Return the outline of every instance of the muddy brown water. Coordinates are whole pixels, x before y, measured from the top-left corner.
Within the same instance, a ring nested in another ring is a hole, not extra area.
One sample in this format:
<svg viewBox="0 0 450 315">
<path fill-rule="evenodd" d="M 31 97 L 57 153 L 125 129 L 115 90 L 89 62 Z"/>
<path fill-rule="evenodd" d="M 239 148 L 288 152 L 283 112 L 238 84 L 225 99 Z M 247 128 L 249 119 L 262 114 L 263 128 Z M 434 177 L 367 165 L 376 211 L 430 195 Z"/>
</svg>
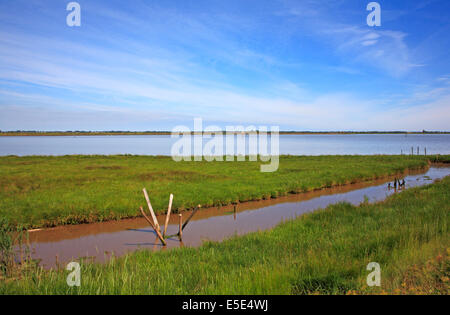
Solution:
<svg viewBox="0 0 450 315">
<path fill-rule="evenodd" d="M 273 227 L 283 221 L 327 206 L 338 202 L 345 201 L 356 205 L 368 198 L 369 202 L 380 201 L 397 191 L 387 189 L 387 183 L 393 181 L 393 177 L 379 180 L 348 185 L 291 195 L 275 199 L 248 202 L 236 205 L 236 213 L 233 205 L 199 210 L 184 230 L 182 243 L 175 237 L 168 239 L 166 247 L 161 246 L 154 232 L 145 219 L 141 218 L 80 225 L 64 226 L 31 232 L 29 234 L 32 258 L 40 260 L 40 264 L 46 268 L 53 268 L 57 263 L 61 264 L 81 258 L 88 258 L 102 263 L 113 255 L 117 257 L 139 249 L 158 250 L 184 246 L 200 246 L 204 240 L 219 241 L 235 235 L 240 235 L 259 230 L 265 230 Z M 407 188 L 429 184 L 450 174 L 450 167 L 443 167 L 433 166 L 427 170 L 406 172 L 401 178 L 405 179 Z M 178 215 L 172 215 L 168 227 L 168 235 L 178 233 Z M 158 216 L 158 220 L 162 225 L 166 216 Z M 190 213 L 183 213 L 183 217 L 187 218 Z"/>
</svg>

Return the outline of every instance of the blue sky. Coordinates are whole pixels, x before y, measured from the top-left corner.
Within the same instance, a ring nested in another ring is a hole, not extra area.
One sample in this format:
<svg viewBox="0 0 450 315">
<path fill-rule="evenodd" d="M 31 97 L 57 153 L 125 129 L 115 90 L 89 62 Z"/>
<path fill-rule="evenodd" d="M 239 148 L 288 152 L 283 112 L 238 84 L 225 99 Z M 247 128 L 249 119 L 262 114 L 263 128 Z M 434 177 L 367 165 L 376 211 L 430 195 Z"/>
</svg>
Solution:
<svg viewBox="0 0 450 315">
<path fill-rule="evenodd" d="M 381 6 L 381 27 L 369 27 L 366 23 L 368 0 L 291 0 L 257 1 L 249 0 L 117 1 L 81 0 L 81 27 L 66 26 L 66 5 L 71 1 L 0 0 L 0 130 L 170 130 L 178 124 L 192 126 L 194 117 L 202 117 L 205 125 L 215 124 L 223 128 L 228 125 L 275 125 L 287 130 L 450 130 L 450 0 L 378 1 Z"/>
</svg>

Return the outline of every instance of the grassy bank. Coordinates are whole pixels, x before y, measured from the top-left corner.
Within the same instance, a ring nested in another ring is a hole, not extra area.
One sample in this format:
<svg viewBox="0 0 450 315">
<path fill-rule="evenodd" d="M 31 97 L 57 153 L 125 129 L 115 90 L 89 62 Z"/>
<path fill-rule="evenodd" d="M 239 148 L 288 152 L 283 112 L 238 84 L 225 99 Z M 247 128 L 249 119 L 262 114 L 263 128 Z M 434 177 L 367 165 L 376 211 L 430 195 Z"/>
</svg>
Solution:
<svg viewBox="0 0 450 315">
<path fill-rule="evenodd" d="M 161 252 L 140 251 L 102 265 L 89 263 L 81 265 L 81 287 L 69 288 L 66 284 L 67 271 L 34 271 L 25 273 L 20 280 L 0 282 L 0 293 L 81 294 L 284 294 L 320 293 L 325 294 L 358 293 L 403 293 L 448 294 L 450 265 L 447 250 L 450 245 L 449 225 L 450 207 L 450 176 L 438 183 L 408 190 L 391 196 L 385 201 L 375 204 L 363 204 L 357 207 L 346 203 L 338 204 L 284 223 L 270 230 L 233 238 L 220 243 L 207 243 L 199 248 L 184 248 Z M 369 272 L 365 269 L 369 262 L 378 262 L 381 267 L 381 287 L 368 287 L 365 282 Z"/>
<path fill-rule="evenodd" d="M 69 156 L 55 157 L 43 156 L 21 157 L 0 157 L 0 214 L 14 224 L 20 224 L 28 228 L 45 227 L 66 224 L 82 223 L 139 216 L 138 206 L 145 204 L 141 188 L 146 187 L 149 192 L 154 209 L 158 212 L 166 211 L 169 194 L 174 193 L 174 210 L 179 211 L 199 205 L 208 206 L 228 204 L 238 202 L 271 198 L 283 195 L 373 179 L 402 172 L 407 169 L 426 167 L 428 160 L 423 156 L 321 156 L 317 157 L 281 156 L 279 170 L 272 173 L 260 173 L 260 162 L 175 162 L 169 157 L 133 156 Z"/>
</svg>

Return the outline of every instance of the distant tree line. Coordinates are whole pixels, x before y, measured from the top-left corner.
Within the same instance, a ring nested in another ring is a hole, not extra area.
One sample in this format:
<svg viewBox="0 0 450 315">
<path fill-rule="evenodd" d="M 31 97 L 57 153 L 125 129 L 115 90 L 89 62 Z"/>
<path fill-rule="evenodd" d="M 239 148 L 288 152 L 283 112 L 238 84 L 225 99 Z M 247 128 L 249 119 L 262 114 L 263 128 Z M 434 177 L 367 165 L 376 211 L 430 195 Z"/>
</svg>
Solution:
<svg viewBox="0 0 450 315">
<path fill-rule="evenodd" d="M 122 131 L 118 130 L 102 131 L 85 131 L 81 130 L 69 131 L 46 131 L 26 130 L 4 131 L 0 131 L 0 135 L 6 136 L 11 135 L 11 136 L 42 135 L 167 135 L 171 134 L 171 131 Z M 429 131 L 425 130 L 419 131 L 298 131 L 292 130 L 290 131 L 280 131 L 279 134 L 449 134 L 449 131 Z M 217 131 L 223 133 L 225 131 Z M 215 132 L 207 132 L 211 134 Z M 270 131 L 266 132 L 270 134 Z"/>
</svg>

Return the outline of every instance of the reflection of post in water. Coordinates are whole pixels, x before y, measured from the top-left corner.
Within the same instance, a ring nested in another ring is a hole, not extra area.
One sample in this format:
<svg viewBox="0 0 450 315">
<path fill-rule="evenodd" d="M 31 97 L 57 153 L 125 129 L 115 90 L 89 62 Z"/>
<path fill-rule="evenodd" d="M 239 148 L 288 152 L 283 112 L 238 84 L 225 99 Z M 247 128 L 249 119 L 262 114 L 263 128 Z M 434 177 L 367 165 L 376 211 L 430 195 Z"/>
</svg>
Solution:
<svg viewBox="0 0 450 315">
<path fill-rule="evenodd" d="M 394 189 L 394 192 L 397 192 L 397 187 L 399 190 L 402 189 L 404 186 L 405 188 L 405 180 L 404 178 L 401 182 L 400 179 L 395 178 L 393 183 L 392 185 L 389 181 L 387 188 L 388 188 L 388 190 Z"/>
<path fill-rule="evenodd" d="M 157 249 L 159 237 L 156 235 L 154 243 L 153 250 L 156 250 Z"/>
<path fill-rule="evenodd" d="M 388 184 L 388 190 L 392 190 L 390 189 L 393 188 L 395 193 L 396 191 L 397 193 L 397 183 L 400 188 L 400 181 L 396 179 L 395 177 L 394 182 L 392 186 L 390 182 Z"/>
</svg>

